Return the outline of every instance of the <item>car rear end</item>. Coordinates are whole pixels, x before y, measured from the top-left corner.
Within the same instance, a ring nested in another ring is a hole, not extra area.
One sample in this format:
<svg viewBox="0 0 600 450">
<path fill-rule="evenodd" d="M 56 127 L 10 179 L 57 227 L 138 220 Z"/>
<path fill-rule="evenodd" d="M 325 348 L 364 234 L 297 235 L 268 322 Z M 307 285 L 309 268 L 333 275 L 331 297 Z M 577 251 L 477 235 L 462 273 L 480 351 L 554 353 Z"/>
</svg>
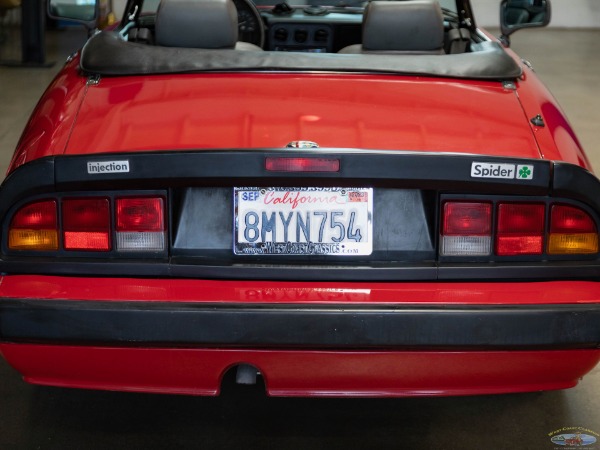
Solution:
<svg viewBox="0 0 600 450">
<path fill-rule="evenodd" d="M 50 156 L 21 166 L 6 179 L 1 192 L 2 230 L 2 285 L 0 307 L 0 347 L 4 357 L 32 383 L 77 387 L 211 395 L 219 393 L 221 378 L 232 368 L 245 367 L 261 374 L 270 395 L 365 396 L 446 395 L 528 391 L 571 387 L 600 360 L 600 318 L 598 224 L 600 219 L 599 180 L 579 166 L 542 160 L 480 155 L 332 149 L 259 149 L 252 148 Z"/>
</svg>

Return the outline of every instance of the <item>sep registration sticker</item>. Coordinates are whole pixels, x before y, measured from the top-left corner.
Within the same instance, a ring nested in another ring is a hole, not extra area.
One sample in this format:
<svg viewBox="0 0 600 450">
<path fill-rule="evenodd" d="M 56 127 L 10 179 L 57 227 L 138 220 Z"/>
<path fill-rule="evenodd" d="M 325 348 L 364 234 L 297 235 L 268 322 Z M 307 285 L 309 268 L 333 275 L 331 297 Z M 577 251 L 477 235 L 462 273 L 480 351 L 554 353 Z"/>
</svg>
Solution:
<svg viewBox="0 0 600 450">
<path fill-rule="evenodd" d="M 241 255 L 332 255 L 347 256 L 370 255 L 373 249 L 372 215 L 373 207 L 373 188 L 249 188 L 239 187 L 234 189 L 234 253 Z"/>
</svg>

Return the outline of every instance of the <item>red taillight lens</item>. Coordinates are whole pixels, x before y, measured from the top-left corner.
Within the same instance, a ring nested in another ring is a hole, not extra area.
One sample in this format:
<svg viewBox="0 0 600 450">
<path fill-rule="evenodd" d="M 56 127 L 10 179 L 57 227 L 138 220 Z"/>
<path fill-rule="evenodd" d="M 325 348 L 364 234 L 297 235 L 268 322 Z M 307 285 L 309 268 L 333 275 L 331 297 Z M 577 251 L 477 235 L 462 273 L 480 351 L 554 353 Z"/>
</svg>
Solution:
<svg viewBox="0 0 600 450">
<path fill-rule="evenodd" d="M 554 205 L 551 210 L 551 226 L 550 233 L 593 233 L 597 232 L 595 223 L 589 215 L 584 211 L 578 208 L 566 205 Z"/>
<path fill-rule="evenodd" d="M 444 216 L 443 235 L 489 235 L 491 231 L 491 203 L 447 202 L 444 206 Z"/>
<path fill-rule="evenodd" d="M 496 245 L 496 253 L 500 256 L 531 255 L 537 255 L 542 253 L 543 249 L 544 228 L 545 222 L 545 204 L 523 203 L 501 203 L 498 207 L 498 211 Z"/>
<path fill-rule="evenodd" d="M 11 222 L 9 230 L 9 237 L 8 248 L 16 250 L 52 251 L 58 249 L 57 210 L 56 200 L 45 200 L 26 205 L 15 214 Z"/>
<path fill-rule="evenodd" d="M 110 206 L 109 199 L 105 198 L 82 198 L 80 199 L 67 199 L 62 202 L 62 214 L 63 236 L 64 246 L 65 250 L 77 250 L 106 251 L 110 250 Z"/>
<path fill-rule="evenodd" d="M 117 250 L 126 251 L 162 251 L 165 247 L 165 239 L 164 202 L 162 198 L 158 197 L 145 197 L 141 198 L 117 198 L 116 205 Z"/>
<path fill-rule="evenodd" d="M 57 226 L 57 210 L 56 203 L 53 199 L 34 203 L 25 206 L 18 211 L 13 218 L 11 224 L 11 228 L 19 228 L 23 229 L 27 228 L 32 229 L 55 229 Z"/>
<path fill-rule="evenodd" d="M 599 249 L 597 228 L 595 223 L 588 213 L 578 208 L 566 205 L 554 205 L 551 210 L 550 231 L 548 249 L 548 254 L 582 254 L 597 253 Z"/>
<path fill-rule="evenodd" d="M 121 198 L 116 200 L 117 222 L 117 231 L 164 231 L 163 201 L 162 198 Z"/>
<path fill-rule="evenodd" d="M 298 158 L 276 157 L 267 157 L 265 165 L 267 171 L 296 172 L 338 172 L 340 168 L 340 159 L 309 158 Z"/>
<path fill-rule="evenodd" d="M 491 203 L 483 202 L 447 202 L 444 204 L 443 215 L 441 245 L 441 254 L 447 256 L 484 256 L 490 254 L 491 232 Z"/>
</svg>

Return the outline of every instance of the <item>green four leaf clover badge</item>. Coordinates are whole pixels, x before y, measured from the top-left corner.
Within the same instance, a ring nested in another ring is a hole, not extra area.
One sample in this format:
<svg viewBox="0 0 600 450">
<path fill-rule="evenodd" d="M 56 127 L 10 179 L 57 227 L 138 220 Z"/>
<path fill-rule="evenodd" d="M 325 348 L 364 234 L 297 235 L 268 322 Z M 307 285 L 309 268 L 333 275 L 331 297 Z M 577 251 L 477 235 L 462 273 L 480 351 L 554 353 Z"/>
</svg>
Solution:
<svg viewBox="0 0 600 450">
<path fill-rule="evenodd" d="M 534 167 L 531 165 L 518 165 L 517 168 L 517 178 L 520 179 L 525 180 L 529 180 L 533 179 L 533 171 Z"/>
</svg>

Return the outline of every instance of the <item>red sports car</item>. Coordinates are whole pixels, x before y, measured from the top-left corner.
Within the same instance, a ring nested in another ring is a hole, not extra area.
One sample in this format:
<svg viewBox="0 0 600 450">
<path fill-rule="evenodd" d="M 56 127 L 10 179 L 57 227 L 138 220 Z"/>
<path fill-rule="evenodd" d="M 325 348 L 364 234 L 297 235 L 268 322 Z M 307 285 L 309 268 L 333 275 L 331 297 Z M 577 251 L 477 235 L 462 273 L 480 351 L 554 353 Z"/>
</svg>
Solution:
<svg viewBox="0 0 600 450">
<path fill-rule="evenodd" d="M 600 185 L 565 116 L 531 68 L 509 49 L 509 34 L 521 28 L 547 25 L 550 18 L 550 0 L 503 0 L 500 6 L 503 35 L 499 40 L 477 26 L 469 0 L 358 1 L 325 0 L 303 4 L 234 0 L 129 0 L 120 25 L 96 34 L 68 62 L 44 94 L 25 129 L 0 192 L 1 219 L 0 352 L 30 383 L 85 388 L 207 395 L 218 395 L 223 374 L 236 369 L 239 383 L 253 383 L 260 373 L 270 396 L 422 396 L 497 393 L 570 388 L 600 361 Z M 86 4 L 79 19 L 93 22 L 99 11 Z M 60 1 L 50 0 L 52 14 L 60 16 Z"/>
</svg>

